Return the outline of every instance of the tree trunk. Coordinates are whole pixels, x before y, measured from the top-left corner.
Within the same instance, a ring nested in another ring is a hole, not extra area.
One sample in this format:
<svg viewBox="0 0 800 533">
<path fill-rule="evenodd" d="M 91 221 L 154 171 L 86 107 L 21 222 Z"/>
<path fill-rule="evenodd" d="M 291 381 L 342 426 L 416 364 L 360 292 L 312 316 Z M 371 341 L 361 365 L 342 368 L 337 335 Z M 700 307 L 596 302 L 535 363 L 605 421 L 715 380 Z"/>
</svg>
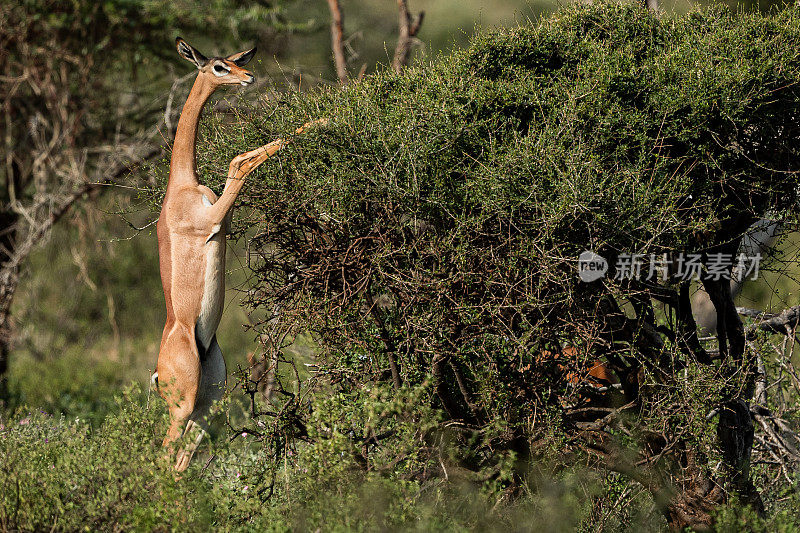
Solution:
<svg viewBox="0 0 800 533">
<path fill-rule="evenodd" d="M 16 267 L 10 264 L 16 241 L 18 215 L 10 210 L 0 211 L 0 408 L 5 407 L 9 400 L 9 392 L 7 375 L 12 337 L 12 333 L 10 321 L 11 315 L 11 306 L 19 281 L 18 271 Z"/>
<path fill-rule="evenodd" d="M 9 349 L 10 348 L 8 340 L 4 334 L 0 336 L 0 409 L 4 408 L 7 406 L 9 399 L 9 394 L 7 372 L 8 367 Z"/>
<path fill-rule="evenodd" d="M 331 13 L 331 30 L 332 50 L 338 78 L 341 84 L 347 83 L 348 79 L 348 74 L 345 54 L 343 40 L 344 29 L 343 16 L 339 2 L 339 0 L 328 0 L 329 9 Z"/>
<path fill-rule="evenodd" d="M 3 267 L 0 271 L 0 407 L 7 406 L 9 398 L 9 392 L 7 375 L 12 337 L 10 320 L 11 316 L 11 306 L 14 294 L 17 288 L 19 279 L 16 269 L 8 268 Z"/>
<path fill-rule="evenodd" d="M 413 44 L 424 18 L 424 12 L 420 12 L 416 18 L 411 15 L 407 4 L 407 0 L 397 0 L 399 15 L 399 35 L 392 64 L 394 70 L 399 74 L 408 65 Z"/>
<path fill-rule="evenodd" d="M 730 381 L 725 391 L 725 399 L 720 407 L 717 429 L 717 436 L 723 459 L 727 487 L 737 493 L 744 503 L 749 504 L 760 514 L 764 509 L 762 501 L 750 478 L 750 459 L 754 437 L 754 427 L 748 403 L 753 396 L 757 369 L 754 362 L 744 361 L 745 353 L 745 341 L 744 328 L 736 310 L 728 279 L 720 280 L 703 280 L 703 284 L 715 308 L 717 316 L 717 334 L 722 363 L 721 373 Z"/>
</svg>

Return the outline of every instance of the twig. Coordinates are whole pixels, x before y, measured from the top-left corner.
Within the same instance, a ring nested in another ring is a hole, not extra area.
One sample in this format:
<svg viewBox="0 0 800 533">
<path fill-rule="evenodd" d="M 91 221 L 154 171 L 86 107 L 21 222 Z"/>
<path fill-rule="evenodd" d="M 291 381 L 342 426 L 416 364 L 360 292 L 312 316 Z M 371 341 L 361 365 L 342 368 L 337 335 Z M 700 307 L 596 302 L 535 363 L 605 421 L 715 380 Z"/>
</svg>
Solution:
<svg viewBox="0 0 800 533">
<path fill-rule="evenodd" d="M 174 81 L 170 90 L 166 105 L 164 116 L 164 122 L 170 135 L 174 134 L 174 132 L 171 118 L 172 116 L 172 105 L 177 88 L 189 79 L 195 76 L 197 72 L 193 71 L 183 76 L 178 78 Z"/>
</svg>

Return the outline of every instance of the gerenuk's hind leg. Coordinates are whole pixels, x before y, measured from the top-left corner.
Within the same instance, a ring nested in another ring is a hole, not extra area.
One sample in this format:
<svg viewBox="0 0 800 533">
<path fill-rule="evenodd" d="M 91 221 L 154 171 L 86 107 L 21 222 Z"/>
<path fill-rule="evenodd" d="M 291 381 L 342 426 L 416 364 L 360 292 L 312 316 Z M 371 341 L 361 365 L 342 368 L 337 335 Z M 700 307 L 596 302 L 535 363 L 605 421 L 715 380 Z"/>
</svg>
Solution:
<svg viewBox="0 0 800 533">
<path fill-rule="evenodd" d="M 178 453 L 176 466 L 176 470 L 181 471 L 185 470 L 208 428 L 208 417 L 212 404 L 221 399 L 225 391 L 226 379 L 226 369 L 225 362 L 215 336 L 214 335 L 205 354 L 200 346 L 201 379 L 194 410 L 189 417 L 184 434 L 187 440 L 183 449 Z"/>
<path fill-rule="evenodd" d="M 201 365 L 194 337 L 194 330 L 177 324 L 167 333 L 162 345 L 157 366 L 159 392 L 167 403 L 170 419 L 170 426 L 162 445 L 169 447 L 172 454 L 174 444 L 181 436 L 186 425 L 195 409 L 201 377 Z"/>
<path fill-rule="evenodd" d="M 178 472 L 184 471 L 188 466 L 197 448 L 205 435 L 205 431 L 200 425 L 195 423 L 193 420 L 189 420 L 183 434 L 186 440 L 184 447 L 178 451 L 176 458 L 176 463 L 174 469 Z"/>
</svg>

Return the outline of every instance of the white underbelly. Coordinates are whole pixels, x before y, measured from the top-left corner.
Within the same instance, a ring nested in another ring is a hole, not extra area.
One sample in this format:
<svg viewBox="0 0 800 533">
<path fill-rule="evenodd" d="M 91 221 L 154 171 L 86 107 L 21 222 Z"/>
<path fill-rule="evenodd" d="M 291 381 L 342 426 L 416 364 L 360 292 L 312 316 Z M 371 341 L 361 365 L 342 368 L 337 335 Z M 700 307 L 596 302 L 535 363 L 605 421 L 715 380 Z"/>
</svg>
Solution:
<svg viewBox="0 0 800 533">
<path fill-rule="evenodd" d="M 202 343 L 204 348 L 208 348 L 219 324 L 224 306 L 225 296 L 225 232 L 221 231 L 205 244 L 205 274 L 200 314 L 196 326 L 196 337 Z"/>
</svg>

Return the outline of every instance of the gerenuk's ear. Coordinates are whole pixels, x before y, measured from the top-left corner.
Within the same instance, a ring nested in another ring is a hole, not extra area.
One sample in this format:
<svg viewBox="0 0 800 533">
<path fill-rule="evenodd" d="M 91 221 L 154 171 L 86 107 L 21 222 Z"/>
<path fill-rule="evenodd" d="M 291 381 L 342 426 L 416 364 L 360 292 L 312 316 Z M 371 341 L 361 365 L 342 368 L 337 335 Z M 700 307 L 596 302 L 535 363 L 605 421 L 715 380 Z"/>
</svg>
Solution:
<svg viewBox="0 0 800 533">
<path fill-rule="evenodd" d="M 208 59 L 201 53 L 181 38 L 177 36 L 176 41 L 177 52 L 185 59 L 195 64 L 198 69 L 203 67 L 207 63 Z"/>
<path fill-rule="evenodd" d="M 226 60 L 233 62 L 237 66 L 242 67 L 248 63 L 256 53 L 257 49 L 256 47 L 249 50 L 237 53 L 227 57 Z"/>
</svg>

